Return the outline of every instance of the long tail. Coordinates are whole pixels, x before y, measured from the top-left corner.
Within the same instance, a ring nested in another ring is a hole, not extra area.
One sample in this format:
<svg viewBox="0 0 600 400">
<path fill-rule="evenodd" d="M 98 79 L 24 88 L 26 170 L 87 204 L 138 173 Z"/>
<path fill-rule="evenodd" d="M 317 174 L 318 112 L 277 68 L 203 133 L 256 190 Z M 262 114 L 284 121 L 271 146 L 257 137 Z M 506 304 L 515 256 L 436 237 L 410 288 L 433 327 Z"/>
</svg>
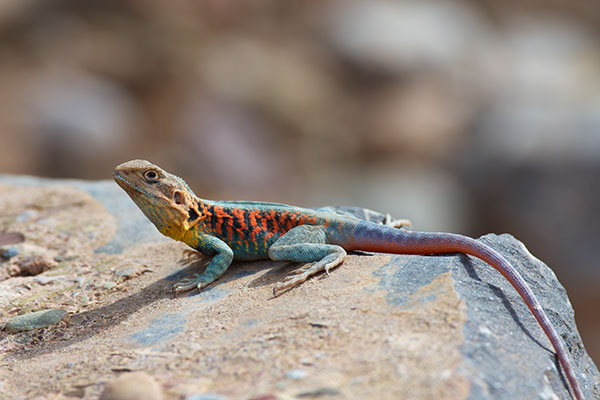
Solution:
<svg viewBox="0 0 600 400">
<path fill-rule="evenodd" d="M 404 254 L 417 254 L 464 253 L 481 259 L 493 267 L 507 279 L 519 294 L 544 331 L 554 348 L 577 400 L 582 400 L 583 396 L 568 354 L 563 343 L 530 287 L 516 270 L 504 257 L 487 245 L 474 239 L 457 234 L 443 233 L 410 232 L 371 223 L 361 223 L 357 225 L 350 243 L 344 243 L 343 247 L 349 250 L 360 250 L 387 253 Z"/>
</svg>

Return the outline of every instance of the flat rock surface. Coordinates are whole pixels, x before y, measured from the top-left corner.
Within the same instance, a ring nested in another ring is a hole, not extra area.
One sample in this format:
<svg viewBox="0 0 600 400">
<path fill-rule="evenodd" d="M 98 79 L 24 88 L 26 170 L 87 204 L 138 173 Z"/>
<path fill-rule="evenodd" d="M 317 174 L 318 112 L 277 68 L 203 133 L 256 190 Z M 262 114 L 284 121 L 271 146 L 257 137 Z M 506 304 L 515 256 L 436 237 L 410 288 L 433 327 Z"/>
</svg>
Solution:
<svg viewBox="0 0 600 400">
<path fill-rule="evenodd" d="M 16 316 L 45 309 L 64 309 L 69 313 L 61 322 L 46 328 L 16 333 L 0 330 L 0 394 L 8 399 L 98 399 L 107 383 L 129 372 L 143 372 L 157 382 L 165 399 L 200 398 L 241 399 L 263 398 L 388 399 L 569 399 L 568 393 L 552 347 L 516 292 L 494 269 L 480 261 L 463 255 L 419 256 L 355 253 L 328 275 L 321 275 L 274 299 L 272 287 L 294 269 L 294 264 L 266 261 L 234 264 L 223 278 L 205 290 L 173 298 L 171 284 L 203 268 L 205 258 L 184 256 L 185 245 L 162 237 L 113 182 L 56 181 L 25 177 L 0 176 L 0 232 L 19 232 L 25 236 L 23 243 L 11 244 L 10 258 L 0 260 L 0 324 Z M 549 268 L 529 254 L 525 247 L 509 235 L 487 235 L 481 239 L 506 256 L 528 281 L 571 352 L 586 398 L 599 398 L 600 375 L 581 343 L 566 294 Z M 44 257 L 50 266 L 34 276 L 20 273 L 19 259 L 32 256 Z"/>
</svg>

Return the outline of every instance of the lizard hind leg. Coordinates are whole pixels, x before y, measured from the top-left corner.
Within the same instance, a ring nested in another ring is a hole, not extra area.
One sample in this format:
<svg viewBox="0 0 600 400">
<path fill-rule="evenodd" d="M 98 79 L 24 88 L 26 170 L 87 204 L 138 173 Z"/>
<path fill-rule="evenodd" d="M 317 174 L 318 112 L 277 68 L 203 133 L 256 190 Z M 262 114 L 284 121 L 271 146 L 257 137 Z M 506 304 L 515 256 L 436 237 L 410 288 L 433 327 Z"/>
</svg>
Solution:
<svg viewBox="0 0 600 400">
<path fill-rule="evenodd" d="M 322 227 L 316 226 L 303 225 L 292 229 L 276 241 L 269 249 L 269 257 L 273 260 L 283 260 L 307 263 L 295 271 L 274 287 L 273 294 L 276 296 L 300 284 L 305 281 L 310 277 L 322 271 L 328 272 L 331 268 L 337 267 L 346 257 L 346 251 L 341 247 L 336 245 L 328 244 L 325 231 Z"/>
</svg>

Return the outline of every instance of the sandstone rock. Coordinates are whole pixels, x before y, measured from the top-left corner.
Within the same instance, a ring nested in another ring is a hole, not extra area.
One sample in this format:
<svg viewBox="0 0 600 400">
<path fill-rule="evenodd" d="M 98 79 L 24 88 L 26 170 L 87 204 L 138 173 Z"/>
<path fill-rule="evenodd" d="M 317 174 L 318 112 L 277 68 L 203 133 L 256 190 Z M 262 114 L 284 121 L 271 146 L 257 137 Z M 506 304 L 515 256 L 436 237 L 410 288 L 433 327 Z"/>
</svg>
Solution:
<svg viewBox="0 0 600 400">
<path fill-rule="evenodd" d="M 76 309 L 61 342 L 33 343 L 19 347 L 18 340 L 0 344 L 14 353 L 0 360 L 0 367 L 8 370 L 2 393 L 15 397 L 25 391 L 33 397 L 53 392 L 66 394 L 86 380 L 106 381 L 104 374 L 116 365 L 127 370 L 158 370 L 166 383 L 165 392 L 174 399 L 208 393 L 232 399 L 271 395 L 284 399 L 310 393 L 335 393 L 342 398 L 447 398 L 502 399 L 552 397 L 569 398 L 568 390 L 551 345 L 517 293 L 503 277 L 484 262 L 462 255 L 419 256 L 352 253 L 339 268 L 310 280 L 280 297 L 272 298 L 272 287 L 294 268 L 290 265 L 268 261 L 234 264 L 220 280 L 199 293 L 173 298 L 169 289 L 173 282 L 191 274 L 203 266 L 203 260 L 182 262 L 182 246 L 161 237 L 123 193 L 105 182 L 92 183 L 70 182 L 74 186 L 91 194 L 114 216 L 118 227 L 110 242 L 97 248 L 87 262 L 95 269 L 106 269 L 105 275 L 87 274 L 91 287 L 101 287 L 101 280 L 120 268 L 137 263 L 147 265 L 148 273 L 136 275 L 118 285 L 119 291 L 97 291 L 93 308 Z M 587 399 L 597 397 L 600 375 L 579 338 L 568 297 L 552 271 L 510 235 L 488 235 L 480 239 L 507 257 L 530 285 L 572 354 L 574 368 Z M 80 264 L 65 262 L 61 273 L 77 275 L 82 273 Z M 377 221 L 383 216 L 346 207 L 343 212 L 354 212 Z M 302 370 L 302 379 L 293 379 L 289 371 Z M 94 398 L 94 388 L 85 393 L 85 398 Z M 24 378 L 34 374 L 37 378 L 35 384 Z M 18 178 L 1 178 L 17 185 Z M 44 185 L 53 185 L 53 181 L 43 180 Z M 18 290 L 12 301 L 20 299 Z"/>
<path fill-rule="evenodd" d="M 106 384 L 101 396 L 99 400 L 162 400 L 163 396 L 159 385 L 152 377 L 144 372 L 134 372 L 130 373 L 126 373 Z"/>
</svg>

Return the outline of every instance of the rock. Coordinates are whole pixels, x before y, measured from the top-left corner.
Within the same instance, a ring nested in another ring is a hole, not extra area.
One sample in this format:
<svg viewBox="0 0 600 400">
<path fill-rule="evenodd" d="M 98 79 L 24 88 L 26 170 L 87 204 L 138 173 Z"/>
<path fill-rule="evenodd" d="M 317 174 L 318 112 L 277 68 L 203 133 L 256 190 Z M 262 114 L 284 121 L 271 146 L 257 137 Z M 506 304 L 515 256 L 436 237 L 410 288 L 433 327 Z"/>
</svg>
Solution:
<svg viewBox="0 0 600 400">
<path fill-rule="evenodd" d="M 207 393 L 203 394 L 197 394 L 191 395 L 186 397 L 185 400 L 228 400 L 228 398 L 214 393 Z"/>
<path fill-rule="evenodd" d="M 320 388 L 313 390 L 309 391 L 300 393 L 295 397 L 300 398 L 319 398 L 323 397 L 327 398 L 327 396 L 340 396 L 340 392 L 337 390 L 332 388 L 322 387 L 324 388 Z"/>
<path fill-rule="evenodd" d="M 387 287 L 396 287 L 387 297 L 402 308 L 420 306 L 410 298 L 440 277 L 446 271 L 450 272 L 456 294 L 465 303 L 467 319 L 463 328 L 464 342 L 460 350 L 463 357 L 460 369 L 471 381 L 470 398 L 492 398 L 497 399 L 534 398 L 543 392 L 550 392 L 559 398 L 570 398 L 564 383 L 562 370 L 558 373 L 553 349 L 538 324 L 510 284 L 496 271 L 488 265 L 473 258 L 462 256 L 448 260 L 448 264 L 432 261 L 438 256 L 419 258 L 405 261 L 397 260 L 403 267 L 392 272 L 395 268 L 388 266 L 379 270 L 386 278 L 382 283 Z M 577 375 L 587 397 L 591 398 L 600 394 L 594 389 L 600 381 L 598 370 L 591 358 L 586 353 L 576 329 L 573 310 L 564 289 L 557 280 L 552 270 L 529 253 L 525 246 L 513 237 L 506 235 L 487 235 L 479 239 L 503 254 L 530 285 L 558 332 L 571 352 Z M 550 349 L 551 357 L 543 355 Z M 519 363 L 514 360 L 528 360 Z M 431 296 L 440 296 L 437 292 Z"/>
<path fill-rule="evenodd" d="M 599 59 L 592 54 L 597 47 L 597 39 L 593 30 L 587 29 L 585 25 L 579 24 L 569 18 L 557 16 L 545 16 L 512 18 L 501 36 L 502 53 L 497 56 L 512 60 L 508 63 L 505 63 L 501 75 L 489 76 L 496 86 L 493 95 L 505 98 L 505 102 L 521 98 L 551 103 L 569 103 L 575 101 L 585 105 L 587 100 L 597 96 L 600 84 Z"/>
<path fill-rule="evenodd" d="M 6 246 L 8 247 L 0 248 L 0 257 L 6 260 L 7 260 L 19 254 L 19 251 L 17 247 L 11 246 Z"/>
<path fill-rule="evenodd" d="M 122 278 L 124 281 L 133 277 L 137 274 L 139 274 L 138 268 L 134 267 L 124 267 L 115 271 L 115 276 L 118 278 Z"/>
<path fill-rule="evenodd" d="M 497 60 L 511 59 L 510 63 L 497 62 L 496 66 L 502 69 L 501 73 L 490 74 L 491 98 L 485 112 L 479 115 L 472 138 L 462 157 L 462 179 L 472 198 L 472 231 L 511 231 L 545 259 L 569 290 L 578 318 L 580 331 L 587 343 L 588 351 L 598 360 L 600 356 L 600 324 L 596 323 L 600 298 L 600 270 L 596 264 L 600 226 L 600 216 L 596 210 L 600 200 L 600 185 L 590 183 L 598 181 L 600 167 L 600 58 L 594 55 L 598 47 L 597 36 L 561 14 L 548 18 L 522 18 L 512 21 L 502 37 L 504 48 Z"/>
<path fill-rule="evenodd" d="M 66 314 L 66 310 L 56 309 L 51 310 L 44 310 L 31 313 L 15 317 L 9 320 L 5 325 L 5 329 L 13 332 L 24 331 L 46 327 L 57 323 L 63 319 Z"/>
<path fill-rule="evenodd" d="M 22 346 L 17 339 L 10 342 L 24 357 L 0 357 L 0 368 L 7 371 L 2 392 L 8 397 L 17 397 L 23 392 L 43 398 L 47 387 L 60 394 L 72 392 L 72 382 L 101 381 L 103 372 L 115 365 L 127 365 L 129 369 L 158 371 L 168 377 L 168 397 L 189 398 L 204 393 L 226 393 L 228 398 L 249 398 L 276 393 L 279 399 L 334 394 L 340 398 L 463 398 L 482 399 L 569 398 L 568 389 L 550 343 L 518 294 L 498 272 L 482 261 L 459 254 L 428 256 L 353 253 L 328 275 L 317 276 L 276 299 L 271 296 L 274 285 L 292 271 L 294 265 L 264 261 L 235 263 L 223 277 L 203 291 L 175 298 L 169 293 L 174 280 L 193 275 L 205 262 L 181 265 L 183 246 L 160 237 L 125 196 L 117 195 L 107 183 L 70 183 L 90 193 L 108 209 L 118 224 L 110 246 L 98 241 L 96 250 L 79 251 L 87 264 L 64 262 L 60 274 L 87 278 L 90 293 L 75 284 L 65 292 L 71 300 L 75 293 L 91 295 L 87 308 L 75 308 L 70 324 L 60 330 L 63 340 L 51 343 L 31 341 Z M 531 286 L 571 354 L 575 371 L 587 399 L 599 396 L 600 374 L 581 342 L 567 295 L 552 271 L 510 235 L 490 235 L 480 238 L 507 258 Z M 119 290 L 106 291 L 101 288 L 119 267 L 144 264 L 151 271 L 119 283 Z M 26 299 L 48 287 L 34 286 L 11 294 L 13 303 Z M 380 221 L 384 215 L 345 207 L 342 211 Z M 288 372 L 300 368 L 306 374 L 300 379 L 289 379 Z M 123 390 L 134 380 L 124 377 Z M 25 378 L 36 375 L 35 385 Z M 66 381 L 56 379 L 67 375 Z"/>
<path fill-rule="evenodd" d="M 72 176 L 84 173 L 93 174 L 103 158 L 118 153 L 124 140 L 134 140 L 136 132 L 139 128 L 139 111 L 126 90 L 109 80 L 103 79 L 98 75 L 89 75 L 78 72 L 66 72 L 60 74 L 39 75 L 32 83 L 32 90 L 29 107 L 34 128 L 33 133 L 46 148 L 45 152 L 40 154 L 40 165 L 48 174 L 62 176 Z M 76 172 L 69 166 L 80 165 Z"/>
<path fill-rule="evenodd" d="M 38 217 L 39 213 L 35 210 L 30 210 L 28 209 L 19 214 L 16 219 L 19 222 L 26 222 L 32 219 L 34 219 Z"/>
<path fill-rule="evenodd" d="M 286 377 L 289 379 L 296 380 L 300 380 L 307 376 L 307 372 L 305 370 L 297 369 L 293 369 L 295 370 L 291 370 L 286 373 Z"/>
<path fill-rule="evenodd" d="M 57 263 L 53 259 L 48 256 L 44 254 L 37 254 L 33 255 L 27 256 L 18 259 L 13 267 L 10 272 L 12 276 L 33 276 L 41 274 L 41 273 L 54 267 Z"/>
<path fill-rule="evenodd" d="M 482 39 L 489 34 L 486 26 L 474 8 L 468 6 L 464 3 L 449 1 L 442 2 L 434 1 L 402 2 L 374 1 L 353 1 L 336 3 L 331 9 L 326 24 L 327 38 L 333 46 L 334 50 L 361 66 L 393 74 L 422 67 L 451 69 L 469 62 L 473 63 L 475 57 L 481 55 L 483 48 Z"/>
<path fill-rule="evenodd" d="M 263 394 L 265 395 L 260 395 L 256 397 L 251 398 L 250 400 L 279 400 L 279 399 L 276 395 L 272 394 Z"/>
<path fill-rule="evenodd" d="M 49 283 L 53 282 L 57 280 L 62 280 L 66 278 L 65 276 L 36 276 L 33 280 L 41 285 L 45 285 Z"/>
<path fill-rule="evenodd" d="M 587 162 L 600 163 L 600 154 L 597 150 L 600 145 L 600 117 L 597 110 L 600 106 L 600 60 L 592 55 L 597 47 L 594 34 L 577 25 L 560 18 L 521 18 L 511 22 L 510 27 L 501 38 L 501 46 L 495 49 L 497 59 L 512 60 L 502 68 L 502 75 L 490 70 L 488 81 L 495 85 L 488 110 L 479 116 L 477 133 L 472 142 L 477 148 L 469 150 L 469 154 L 479 155 L 489 164 L 529 163 L 535 166 L 554 165 L 558 162 L 578 164 Z M 498 60 L 495 65 L 504 64 Z"/>
<path fill-rule="evenodd" d="M 18 232 L 4 232 L 0 233 L 0 246 L 4 246 L 23 242 L 25 238 L 23 234 Z M 2 253 L 2 249 L 0 249 L 0 253 Z M 4 257 L 3 253 L 2 256 Z"/>
<path fill-rule="evenodd" d="M 445 159 L 449 150 L 463 142 L 462 136 L 468 132 L 468 124 L 473 116 L 475 108 L 470 106 L 462 86 L 458 91 L 448 80 L 426 73 L 421 73 L 400 84 L 391 85 L 376 96 L 371 99 L 369 109 L 365 111 L 368 123 L 367 134 L 364 143 L 379 154 L 409 154 L 427 159 Z"/>
<path fill-rule="evenodd" d="M 162 400 L 163 397 L 161 389 L 157 382 L 149 375 L 144 372 L 133 372 L 124 374 L 106 384 L 99 400 Z"/>
</svg>

